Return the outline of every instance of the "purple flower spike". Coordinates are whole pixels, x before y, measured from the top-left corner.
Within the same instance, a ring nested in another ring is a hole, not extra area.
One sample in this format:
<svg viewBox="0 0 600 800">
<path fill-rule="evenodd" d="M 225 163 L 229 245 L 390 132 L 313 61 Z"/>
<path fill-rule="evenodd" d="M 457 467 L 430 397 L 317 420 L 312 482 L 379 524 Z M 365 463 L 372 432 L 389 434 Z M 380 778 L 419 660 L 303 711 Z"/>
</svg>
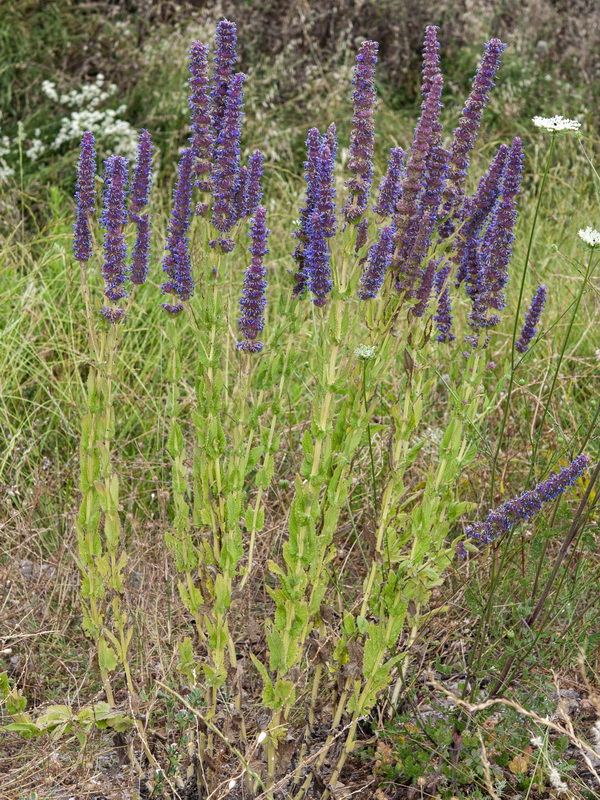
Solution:
<svg viewBox="0 0 600 800">
<path fill-rule="evenodd" d="M 321 223 L 323 227 L 324 236 L 329 239 L 335 235 L 337 225 L 336 214 L 336 195 L 334 175 L 335 150 L 332 151 L 326 135 L 322 141 L 321 148 L 317 164 L 317 173 L 315 177 L 316 199 L 313 207 L 322 215 Z"/>
<path fill-rule="evenodd" d="M 385 217 L 393 215 L 401 194 L 401 169 L 406 153 L 402 148 L 391 148 L 389 161 L 385 177 L 381 181 L 379 187 L 379 198 L 377 204 L 373 206 L 374 212 L 380 216 Z"/>
<path fill-rule="evenodd" d="M 530 343 L 536 333 L 536 326 L 538 323 L 546 301 L 547 287 L 541 284 L 537 289 L 525 318 L 525 322 L 518 340 L 515 346 L 517 351 L 524 354 L 528 351 Z"/>
<path fill-rule="evenodd" d="M 500 63 L 501 56 L 506 46 L 499 39 L 495 38 L 486 43 L 483 58 L 474 78 L 470 95 L 467 100 L 458 126 L 454 132 L 453 140 L 450 151 L 450 169 L 444 199 L 444 216 L 449 217 L 443 227 L 442 234 L 445 238 L 452 233 L 454 226 L 451 216 L 459 214 L 472 150 L 478 135 L 484 108 L 488 101 L 490 92 Z"/>
<path fill-rule="evenodd" d="M 332 289 L 330 262 L 330 253 L 326 239 L 327 235 L 325 222 L 322 214 L 315 210 L 310 216 L 310 239 L 305 252 L 306 266 L 308 277 L 308 288 L 313 293 L 313 304 L 320 308 L 326 304 L 328 294 Z"/>
<path fill-rule="evenodd" d="M 228 233 L 238 220 L 237 211 L 235 207 L 235 195 L 239 179 L 240 161 L 240 143 L 243 114 L 243 82 L 246 76 L 242 73 L 237 73 L 230 81 L 221 129 L 216 144 L 215 157 L 212 172 L 214 202 L 213 207 L 213 223 L 219 232 Z"/>
<path fill-rule="evenodd" d="M 253 216 L 261 201 L 263 193 L 262 185 L 264 154 L 260 150 L 256 150 L 249 159 L 248 166 L 249 177 L 248 184 L 248 189 L 246 198 L 245 213 L 246 216 Z"/>
<path fill-rule="evenodd" d="M 455 338 L 451 331 L 452 321 L 451 305 L 449 289 L 450 262 L 446 262 L 439 270 L 435 277 L 435 290 L 438 300 L 437 312 L 434 319 L 439 332 L 437 338 L 437 342 L 452 342 Z"/>
<path fill-rule="evenodd" d="M 354 250 L 357 255 L 360 251 L 366 244 L 368 239 L 368 218 L 364 218 L 356 225 L 356 234 Z"/>
<path fill-rule="evenodd" d="M 430 211 L 425 211 L 419 225 L 412 250 L 402 266 L 401 273 L 396 275 L 396 287 L 398 291 L 405 292 L 407 298 L 415 296 L 415 291 L 418 279 L 423 277 L 423 274 L 421 265 L 427 254 L 428 247 L 435 224 L 436 218 L 435 214 Z M 433 274 L 430 281 L 433 282 Z"/>
<path fill-rule="evenodd" d="M 150 229 L 149 214 L 140 214 L 148 202 L 151 184 L 152 155 L 154 150 L 150 135 L 147 130 L 142 130 L 139 137 L 136 163 L 131 188 L 131 196 L 129 212 L 129 218 L 136 224 L 137 234 L 132 256 L 131 273 L 132 283 L 139 285 L 143 284 L 147 277 L 150 252 Z"/>
<path fill-rule="evenodd" d="M 179 284 L 177 275 L 182 273 L 182 262 L 185 268 L 185 257 L 182 261 L 182 251 L 180 245 L 182 241 L 187 252 L 189 246 L 188 239 L 188 233 L 190 222 L 194 159 L 194 154 L 192 148 L 185 148 L 182 153 L 178 168 L 178 174 L 173 194 L 173 202 L 170 222 L 169 223 L 166 247 L 167 253 L 163 260 L 163 270 L 170 279 L 162 285 L 163 294 L 169 292 L 178 294 Z"/>
<path fill-rule="evenodd" d="M 252 255 L 251 263 L 246 271 L 243 292 L 240 302 L 240 311 L 241 315 L 238 321 L 239 328 L 244 337 L 244 341 L 238 343 L 237 347 L 243 351 L 255 353 L 263 349 L 263 344 L 257 338 L 264 327 L 264 310 L 266 306 L 265 290 L 267 285 L 266 278 L 266 270 L 263 263 L 264 256 L 268 253 L 267 242 L 269 231 L 266 225 L 266 209 L 262 206 L 258 206 L 250 230 L 250 235 L 252 243 L 249 249 Z"/>
<path fill-rule="evenodd" d="M 137 156 L 131 188 L 131 193 L 129 214 L 132 221 L 137 221 L 137 217 L 148 202 L 151 184 L 151 178 L 152 158 L 154 149 L 149 132 L 144 129 L 139 134 Z"/>
<path fill-rule="evenodd" d="M 192 134 L 190 138 L 190 145 L 194 153 L 195 162 L 194 167 L 194 174 L 197 178 L 196 185 L 201 191 L 212 191 L 212 185 L 210 181 L 211 159 L 213 144 L 213 135 L 211 127 L 210 100 L 208 90 L 209 83 L 208 70 L 208 46 L 198 42 L 193 42 L 189 51 L 189 64 L 190 78 L 188 79 L 190 90 L 188 102 Z"/>
<path fill-rule="evenodd" d="M 92 238 L 89 223 L 89 219 L 95 210 L 95 184 L 96 160 L 95 141 L 92 132 L 86 131 L 82 137 L 80 153 L 77 170 L 77 179 L 75 196 L 76 200 L 76 221 L 74 227 L 74 239 L 73 246 L 75 258 L 82 263 L 89 261 L 92 254 Z"/>
<path fill-rule="evenodd" d="M 489 512 L 485 522 L 472 524 L 466 528 L 466 535 L 485 544 L 490 544 L 503 534 L 508 533 L 513 526 L 532 517 L 541 510 L 543 504 L 549 502 L 564 493 L 568 487 L 572 486 L 584 472 L 589 465 L 590 459 L 584 455 L 579 455 L 571 464 L 539 484 L 532 490 L 524 492 L 519 496 L 509 501 L 497 509 Z"/>
<path fill-rule="evenodd" d="M 134 285 L 142 285 L 146 281 L 148 273 L 150 252 L 150 227 L 149 214 L 138 215 L 137 223 L 137 236 L 132 255 L 131 270 L 131 280 Z"/>
<path fill-rule="evenodd" d="M 441 107 L 442 78 L 440 74 L 435 74 L 432 79 L 430 89 L 423 101 L 421 116 L 416 127 L 411 152 L 406 165 L 406 174 L 402 183 L 402 193 L 393 219 L 396 227 L 395 240 L 396 248 L 391 267 L 398 275 L 402 270 L 403 265 L 413 248 L 421 218 L 418 201 L 427 169 L 427 159 L 430 152 L 439 140 L 439 118 Z"/>
<path fill-rule="evenodd" d="M 437 37 L 437 31 L 440 29 L 436 26 L 427 26 L 424 43 L 423 56 L 423 69 L 422 71 L 423 79 L 421 91 L 424 96 L 428 94 L 431 88 L 434 77 L 440 73 L 440 59 L 439 54 L 440 46 Z"/>
<path fill-rule="evenodd" d="M 467 294 L 472 297 L 476 291 L 479 267 L 478 253 L 479 236 L 500 195 L 502 187 L 502 178 L 509 150 L 507 145 L 502 144 L 492 162 L 488 171 L 481 179 L 474 195 L 466 199 L 462 211 L 462 224 L 458 230 L 453 261 L 457 265 L 456 286 L 465 281 Z"/>
<path fill-rule="evenodd" d="M 194 284 L 192 276 L 191 263 L 189 251 L 189 243 L 187 238 L 182 238 L 176 243 L 174 251 L 174 261 L 175 293 L 181 301 L 187 301 L 194 293 Z"/>
<path fill-rule="evenodd" d="M 218 140 L 224 123 L 225 111 L 229 86 L 237 60 L 237 29 L 236 24 L 225 19 L 218 22 L 216 26 L 215 43 L 216 52 L 214 60 L 214 73 L 213 88 L 211 93 L 212 109 L 213 139 L 215 148 L 218 147 Z"/>
<path fill-rule="evenodd" d="M 320 307 L 325 306 L 327 294 L 332 290 L 330 263 L 330 251 L 326 240 L 334 236 L 336 231 L 336 215 L 335 211 L 336 195 L 334 176 L 334 165 L 335 151 L 331 151 L 329 142 L 335 139 L 335 127 L 331 125 L 326 136 L 322 137 L 316 167 L 316 174 L 311 177 L 310 187 L 315 196 L 310 205 L 312 210 L 309 215 L 307 225 L 308 240 L 303 254 L 307 285 L 314 296 L 313 303 Z"/>
<path fill-rule="evenodd" d="M 247 166 L 242 166 L 239 171 L 238 178 L 233 204 L 236 214 L 236 218 L 239 222 L 246 214 L 247 198 L 249 178 L 249 172 Z"/>
<path fill-rule="evenodd" d="M 378 42 L 366 41 L 361 45 L 354 74 L 353 83 L 355 90 L 353 95 L 354 105 L 354 115 L 351 120 L 353 126 L 350 141 L 350 157 L 347 168 L 356 176 L 345 183 L 351 195 L 344 208 L 345 219 L 349 222 L 357 222 L 366 211 L 372 181 L 374 145 L 374 121 L 373 116 L 376 97 L 376 90 L 374 81 L 378 50 Z"/>
<path fill-rule="evenodd" d="M 422 317 L 427 308 L 434 283 L 437 268 L 439 261 L 431 258 L 424 270 L 419 288 L 416 295 L 418 302 L 412 309 L 412 314 L 417 317 Z"/>
<path fill-rule="evenodd" d="M 306 142 L 307 158 L 304 164 L 304 175 L 307 185 L 304 204 L 300 209 L 299 216 L 300 225 L 298 230 L 294 231 L 293 235 L 299 242 L 293 253 L 293 257 L 298 266 L 294 276 L 293 296 L 298 297 L 305 293 L 307 286 L 308 277 L 305 267 L 305 252 L 310 236 L 310 218 L 317 200 L 317 184 L 316 180 L 318 169 L 318 163 L 321 144 L 321 137 L 317 127 L 309 130 Z"/>
<path fill-rule="evenodd" d="M 358 295 L 361 300 L 371 299 L 376 297 L 384 281 L 386 272 L 390 262 L 394 244 L 394 233 L 393 226 L 387 226 L 380 230 L 378 240 L 370 247 L 368 256 L 367 265 L 361 277 L 360 286 L 358 291 Z"/>
<path fill-rule="evenodd" d="M 127 281 L 126 268 L 127 249 L 124 232 L 124 227 L 127 221 L 126 201 L 128 178 L 128 159 L 114 155 L 106 160 L 105 164 L 103 201 L 104 205 L 101 217 L 101 224 L 105 231 L 103 246 L 104 259 L 101 273 L 105 282 L 105 296 L 114 303 L 128 295 L 123 285 Z M 113 323 L 118 322 L 125 312 L 118 314 L 119 309 L 105 307 L 102 312 L 106 319 Z"/>
<path fill-rule="evenodd" d="M 498 316 L 487 317 L 489 309 L 501 310 L 506 305 L 503 290 L 508 280 L 508 266 L 511 257 L 514 238 L 514 228 L 517 217 L 516 197 L 520 188 L 523 166 L 523 154 L 522 143 L 519 137 L 515 137 L 507 157 L 502 182 L 502 195 L 495 208 L 481 243 L 481 258 L 472 314 L 470 316 L 470 324 L 476 330 L 497 324 Z"/>
</svg>

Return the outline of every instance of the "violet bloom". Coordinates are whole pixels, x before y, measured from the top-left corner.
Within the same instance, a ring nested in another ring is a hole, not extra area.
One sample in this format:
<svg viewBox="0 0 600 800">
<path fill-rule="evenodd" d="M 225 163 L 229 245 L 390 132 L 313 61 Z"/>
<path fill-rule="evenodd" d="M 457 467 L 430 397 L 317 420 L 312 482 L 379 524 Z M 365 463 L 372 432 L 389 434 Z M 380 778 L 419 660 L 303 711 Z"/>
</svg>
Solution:
<svg viewBox="0 0 600 800">
<path fill-rule="evenodd" d="M 437 37 L 437 31 L 440 29 L 436 26 L 427 26 L 423 51 L 423 65 L 422 74 L 423 78 L 421 91 L 424 96 L 430 91 L 434 77 L 441 73 L 439 52 L 440 46 Z"/>
<path fill-rule="evenodd" d="M 237 45 L 236 24 L 225 19 L 218 22 L 216 26 L 213 86 L 211 94 L 211 100 L 214 148 L 218 148 L 218 141 L 224 122 L 229 87 L 237 60 Z"/>
<path fill-rule="evenodd" d="M 546 301 L 547 287 L 541 284 L 537 289 L 525 318 L 525 321 L 519 338 L 515 346 L 517 351 L 524 354 L 528 351 L 530 344 L 536 333 L 536 327 L 538 323 Z"/>
<path fill-rule="evenodd" d="M 524 492 L 519 496 L 507 502 L 497 509 L 490 511 L 485 521 L 467 526 L 466 535 L 485 544 L 490 544 L 503 534 L 508 533 L 513 526 L 532 517 L 541 510 L 543 504 L 549 502 L 564 493 L 568 487 L 572 486 L 584 472 L 589 465 L 590 459 L 585 455 L 579 455 L 571 464 L 539 484 L 532 490 Z"/>
<path fill-rule="evenodd" d="M 427 308 L 434 284 L 436 274 L 436 270 L 440 260 L 430 259 L 423 272 L 420 285 L 416 295 L 418 302 L 411 310 L 413 315 L 420 318 L 425 312 Z"/>
<path fill-rule="evenodd" d="M 329 246 L 326 240 L 334 236 L 336 231 L 336 216 L 335 211 L 336 195 L 334 177 L 334 155 L 331 151 L 325 135 L 322 141 L 317 163 L 317 169 L 314 180 L 316 195 L 312 212 L 309 217 L 308 240 L 304 254 L 308 288 L 314 296 L 313 303 L 320 307 L 325 306 L 327 295 L 332 289 Z"/>
<path fill-rule="evenodd" d="M 437 311 L 434 320 L 439 332 L 436 338 L 438 342 L 452 342 L 455 338 L 451 331 L 452 323 L 451 303 L 450 299 L 449 286 L 450 263 L 446 262 L 439 270 L 435 277 L 435 290 L 438 300 Z"/>
<path fill-rule="evenodd" d="M 377 61 L 378 43 L 373 41 L 364 41 L 360 48 L 354 73 L 353 83 L 355 90 L 353 95 L 354 107 L 354 114 L 351 121 L 353 126 L 350 139 L 350 157 L 347 168 L 356 176 L 345 183 L 351 195 L 344 207 L 345 218 L 349 222 L 357 222 L 366 211 L 372 181 L 374 145 L 374 121 L 373 116 L 376 98 L 375 77 L 375 68 Z"/>
<path fill-rule="evenodd" d="M 76 220 L 74 226 L 74 236 L 73 247 L 75 258 L 82 263 L 87 262 L 92 256 L 92 239 L 89 222 L 90 217 L 94 214 L 96 197 L 95 188 L 96 156 L 94 136 L 91 131 L 86 131 L 82 138 L 77 170 L 77 179 L 75 196 L 76 200 Z"/>
<path fill-rule="evenodd" d="M 249 177 L 248 167 L 242 165 L 239 170 L 237 183 L 233 202 L 233 206 L 236 212 L 236 218 L 239 222 L 245 215 L 247 200 Z"/>
<path fill-rule="evenodd" d="M 191 75 L 188 80 L 190 91 L 188 101 L 192 134 L 190 138 L 190 145 L 194 155 L 194 174 L 197 178 L 196 187 L 203 191 L 212 191 L 212 185 L 210 180 L 211 158 L 213 144 L 212 123 L 210 109 L 208 66 L 208 46 L 198 42 L 193 42 L 189 51 L 189 70 Z"/>
<path fill-rule="evenodd" d="M 479 271 L 478 249 L 480 242 L 480 234 L 494 208 L 502 189 L 502 178 L 509 150 L 507 145 L 502 144 L 498 150 L 487 172 L 480 180 L 475 194 L 465 200 L 462 212 L 462 223 L 457 232 L 453 261 L 457 265 L 456 286 L 465 281 L 467 295 L 473 297 L 476 291 Z"/>
<path fill-rule="evenodd" d="M 368 238 L 368 218 L 363 218 L 356 226 L 356 232 L 354 248 L 355 254 L 358 255 L 361 249 L 367 244 Z"/>
<path fill-rule="evenodd" d="M 263 263 L 264 256 L 268 253 L 267 242 L 269 231 L 266 225 L 266 209 L 262 206 L 258 206 L 249 233 L 252 243 L 249 249 L 252 255 L 251 263 L 246 271 L 243 292 L 240 302 L 240 311 L 241 315 L 238 321 L 239 328 L 244 337 L 244 341 L 238 343 L 237 347 L 246 352 L 256 353 L 263 349 L 263 343 L 256 339 L 264 327 L 264 312 L 266 305 L 265 290 L 267 285 L 266 278 L 266 270 Z"/>
<path fill-rule="evenodd" d="M 337 140 L 335 136 L 335 126 L 331 124 L 321 142 L 321 147 L 317 163 L 317 172 L 315 178 L 316 197 L 314 207 L 323 217 L 322 222 L 326 239 L 334 236 L 337 228 L 336 207 L 336 194 L 334 174 L 335 158 L 337 147 Z M 332 139 L 335 144 L 332 148 Z"/>
<path fill-rule="evenodd" d="M 402 148 L 391 148 L 386 174 L 379 184 L 379 198 L 377 203 L 373 207 L 374 212 L 380 216 L 385 217 L 391 216 L 395 210 L 401 194 L 401 169 L 406 153 Z"/>
<path fill-rule="evenodd" d="M 102 273 L 105 283 L 105 297 L 115 303 L 128 295 L 123 285 L 127 279 L 126 257 L 127 251 L 124 229 L 127 219 L 126 200 L 128 180 L 128 161 L 124 157 L 112 155 L 105 162 L 103 205 L 101 224 L 105 231 L 103 243 L 103 259 Z M 102 308 L 102 313 L 109 322 L 116 323 L 123 317 L 125 312 L 121 309 L 112 306 Z"/>
<path fill-rule="evenodd" d="M 244 211 L 246 216 L 253 216 L 261 201 L 263 193 L 262 185 L 264 154 L 259 150 L 255 150 L 248 162 L 248 186 Z"/>
<path fill-rule="evenodd" d="M 305 252 L 308 289 L 313 293 L 313 303 L 318 307 L 324 306 L 327 300 L 327 296 L 332 289 L 330 261 L 330 251 L 326 239 L 326 231 L 322 214 L 315 210 L 310 217 L 310 238 Z"/>
<path fill-rule="evenodd" d="M 305 253 L 310 235 L 310 218 L 317 200 L 317 184 L 316 179 L 318 168 L 318 162 L 321 145 L 321 137 L 318 128 L 311 128 L 308 133 L 306 144 L 307 157 L 304 163 L 304 176 L 306 183 L 306 190 L 304 202 L 300 209 L 299 216 L 299 227 L 292 235 L 299 241 L 292 255 L 297 264 L 297 269 L 294 275 L 293 297 L 302 296 L 307 287 L 308 276 L 305 269 Z"/>
<path fill-rule="evenodd" d="M 362 274 L 358 293 L 360 300 L 372 299 L 376 297 L 385 279 L 385 275 L 390 263 L 394 245 L 394 231 L 392 225 L 380 229 L 378 239 L 369 249 L 366 267 Z"/>
<path fill-rule="evenodd" d="M 154 149 L 149 132 L 143 128 L 138 138 L 137 155 L 133 178 L 131 186 L 129 216 L 131 220 L 135 222 L 137 216 L 148 203 L 151 184 L 151 180 L 152 158 Z"/>
<path fill-rule="evenodd" d="M 449 161 L 450 167 L 447 186 L 444 195 L 444 216 L 450 217 L 443 226 L 442 234 L 445 238 L 453 232 L 454 225 L 451 217 L 460 212 L 471 154 L 479 132 L 483 111 L 489 97 L 500 62 L 501 56 L 506 46 L 496 37 L 485 44 L 484 56 L 473 80 L 471 92 L 467 100 L 458 126 L 454 132 Z"/>
<path fill-rule="evenodd" d="M 506 306 L 503 290 L 508 280 L 508 266 L 511 256 L 517 212 L 516 198 L 520 188 L 523 169 L 523 151 L 520 137 L 515 137 L 507 157 L 503 177 L 501 198 L 497 203 L 481 243 L 481 259 L 473 311 L 470 317 L 470 323 L 476 330 L 480 327 L 489 327 L 498 323 L 497 315 L 488 318 L 488 309 L 500 310 Z"/>
<path fill-rule="evenodd" d="M 246 76 L 238 72 L 231 80 L 227 94 L 222 126 L 216 144 L 214 163 L 212 169 L 213 195 L 214 199 L 212 220 L 219 233 L 229 233 L 238 220 L 235 204 L 235 196 L 239 178 L 240 162 L 240 143 L 243 114 L 243 82 Z"/>
<path fill-rule="evenodd" d="M 162 286 L 162 293 L 172 293 L 179 296 L 181 291 L 188 294 L 188 288 L 180 283 L 180 278 L 182 274 L 182 263 L 185 268 L 186 260 L 182 256 L 181 242 L 187 251 L 189 247 L 188 234 L 190 222 L 194 159 L 194 154 L 191 148 L 185 148 L 182 153 L 178 167 L 178 174 L 173 193 L 173 202 L 170 222 L 169 223 L 166 247 L 167 253 L 163 260 L 163 271 L 168 275 L 168 280 Z M 180 303 L 174 305 L 167 303 L 162 306 L 173 314 L 175 308 L 178 312 L 183 308 Z"/>
<path fill-rule="evenodd" d="M 146 281 L 149 267 L 150 249 L 150 225 L 149 216 L 146 212 L 145 214 L 139 215 L 136 221 L 137 229 L 137 235 L 132 254 L 131 267 L 131 280 L 134 285 L 142 285 Z"/>
<path fill-rule="evenodd" d="M 139 138 L 137 156 L 131 188 L 131 195 L 129 213 L 129 217 L 137 226 L 137 235 L 132 255 L 131 272 L 131 279 L 133 284 L 140 285 L 145 282 L 148 272 L 150 253 L 150 223 L 148 213 L 141 214 L 142 209 L 148 204 L 151 182 L 151 174 L 153 147 L 150 135 L 147 130 L 142 130 Z"/>
<path fill-rule="evenodd" d="M 402 184 L 402 194 L 397 206 L 394 222 L 396 228 L 395 239 L 395 252 L 391 266 L 398 279 L 403 271 L 403 266 L 413 247 L 421 219 L 418 201 L 427 168 L 427 157 L 439 138 L 439 118 L 441 107 L 442 76 L 438 74 L 432 78 L 430 90 L 423 101 L 421 116 L 416 127 L 411 151 L 406 164 L 406 174 Z"/>
</svg>

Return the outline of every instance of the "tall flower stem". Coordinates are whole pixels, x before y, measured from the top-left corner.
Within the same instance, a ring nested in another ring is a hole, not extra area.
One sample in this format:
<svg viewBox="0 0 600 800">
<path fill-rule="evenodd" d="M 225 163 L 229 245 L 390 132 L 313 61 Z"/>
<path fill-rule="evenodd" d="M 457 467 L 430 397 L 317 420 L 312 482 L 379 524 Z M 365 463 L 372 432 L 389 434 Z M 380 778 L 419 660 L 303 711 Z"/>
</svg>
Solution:
<svg viewBox="0 0 600 800">
<path fill-rule="evenodd" d="M 569 341 L 572 329 L 576 319 L 580 303 L 592 272 L 594 248 L 591 248 L 586 269 L 573 309 L 567 330 L 564 337 L 559 356 L 553 376 L 548 396 L 544 405 L 542 417 L 538 426 L 538 432 L 533 447 L 530 468 L 527 483 L 529 483 L 533 473 L 540 441 L 544 428 L 544 423 L 548 414 L 560 370 Z"/>
<path fill-rule="evenodd" d="M 550 144 L 534 213 L 522 272 L 516 310 L 515 309 L 511 349 L 511 368 L 505 406 L 496 448 L 493 458 L 490 480 L 490 505 L 494 505 L 495 493 L 495 483 L 497 464 L 504 438 L 504 434 L 510 410 L 515 375 L 516 343 L 520 320 L 520 314 L 526 282 L 526 278 L 542 199 L 555 144 L 556 134 L 552 134 Z M 486 612 L 486 618 L 489 617 L 489 608 Z M 492 591 L 489 598 L 493 597 Z"/>
</svg>

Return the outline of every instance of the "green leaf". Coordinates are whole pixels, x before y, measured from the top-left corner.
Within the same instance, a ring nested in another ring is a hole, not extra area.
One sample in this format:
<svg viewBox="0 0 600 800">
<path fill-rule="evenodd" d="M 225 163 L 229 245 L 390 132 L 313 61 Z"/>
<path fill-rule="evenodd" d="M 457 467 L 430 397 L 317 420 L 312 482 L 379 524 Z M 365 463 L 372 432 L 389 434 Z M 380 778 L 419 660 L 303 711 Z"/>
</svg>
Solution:
<svg viewBox="0 0 600 800">
<path fill-rule="evenodd" d="M 100 638 L 98 645 L 98 660 L 100 668 L 102 672 L 112 672 L 116 667 L 118 662 L 115 651 L 111 648 L 109 646 L 104 638 Z"/>
</svg>

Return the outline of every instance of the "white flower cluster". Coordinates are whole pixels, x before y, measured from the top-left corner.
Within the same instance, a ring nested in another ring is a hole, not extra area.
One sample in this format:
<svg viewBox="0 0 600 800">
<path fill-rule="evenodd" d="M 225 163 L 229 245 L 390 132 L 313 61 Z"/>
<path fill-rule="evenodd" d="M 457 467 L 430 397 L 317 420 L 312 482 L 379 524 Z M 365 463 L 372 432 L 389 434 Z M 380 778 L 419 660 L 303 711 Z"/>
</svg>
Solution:
<svg viewBox="0 0 600 800">
<path fill-rule="evenodd" d="M 358 360 L 365 361 L 370 359 L 374 357 L 376 353 L 376 348 L 373 346 L 369 346 L 364 344 L 360 344 L 355 350 L 354 355 Z"/>
<path fill-rule="evenodd" d="M 582 124 L 578 121 L 565 118 L 559 115 L 549 118 L 547 118 L 536 116 L 532 119 L 533 124 L 540 128 L 550 132 L 578 132 Z"/>
<path fill-rule="evenodd" d="M 118 89 L 115 84 L 105 84 L 104 75 L 98 74 L 94 82 L 82 86 L 78 89 L 59 95 L 55 83 L 46 80 L 42 84 L 42 91 L 52 101 L 74 109 L 69 116 L 62 117 L 59 132 L 51 145 L 53 149 L 59 149 L 65 142 L 78 141 L 86 130 L 92 131 L 99 140 L 110 139 L 116 152 L 121 155 L 131 157 L 135 156 L 137 145 L 137 132 L 128 122 L 118 118 L 126 112 L 126 105 L 121 105 L 115 109 L 105 109 L 99 108 L 103 103 L 115 95 Z"/>
<path fill-rule="evenodd" d="M 25 150 L 25 154 L 31 161 L 35 161 L 39 156 L 45 152 L 46 146 L 44 142 L 39 138 L 40 134 L 40 129 L 36 128 L 34 132 L 34 137 L 31 141 L 29 148 Z"/>
<path fill-rule="evenodd" d="M 5 136 L 0 139 L 0 185 L 5 182 L 14 175 L 14 169 L 8 165 L 4 157 L 6 155 L 10 152 L 10 141 L 9 137 Z"/>
<path fill-rule="evenodd" d="M 584 243 L 590 247 L 596 247 L 600 246 L 600 232 L 590 226 L 589 226 L 584 229 L 580 229 L 578 232 L 579 237 Z"/>
</svg>

